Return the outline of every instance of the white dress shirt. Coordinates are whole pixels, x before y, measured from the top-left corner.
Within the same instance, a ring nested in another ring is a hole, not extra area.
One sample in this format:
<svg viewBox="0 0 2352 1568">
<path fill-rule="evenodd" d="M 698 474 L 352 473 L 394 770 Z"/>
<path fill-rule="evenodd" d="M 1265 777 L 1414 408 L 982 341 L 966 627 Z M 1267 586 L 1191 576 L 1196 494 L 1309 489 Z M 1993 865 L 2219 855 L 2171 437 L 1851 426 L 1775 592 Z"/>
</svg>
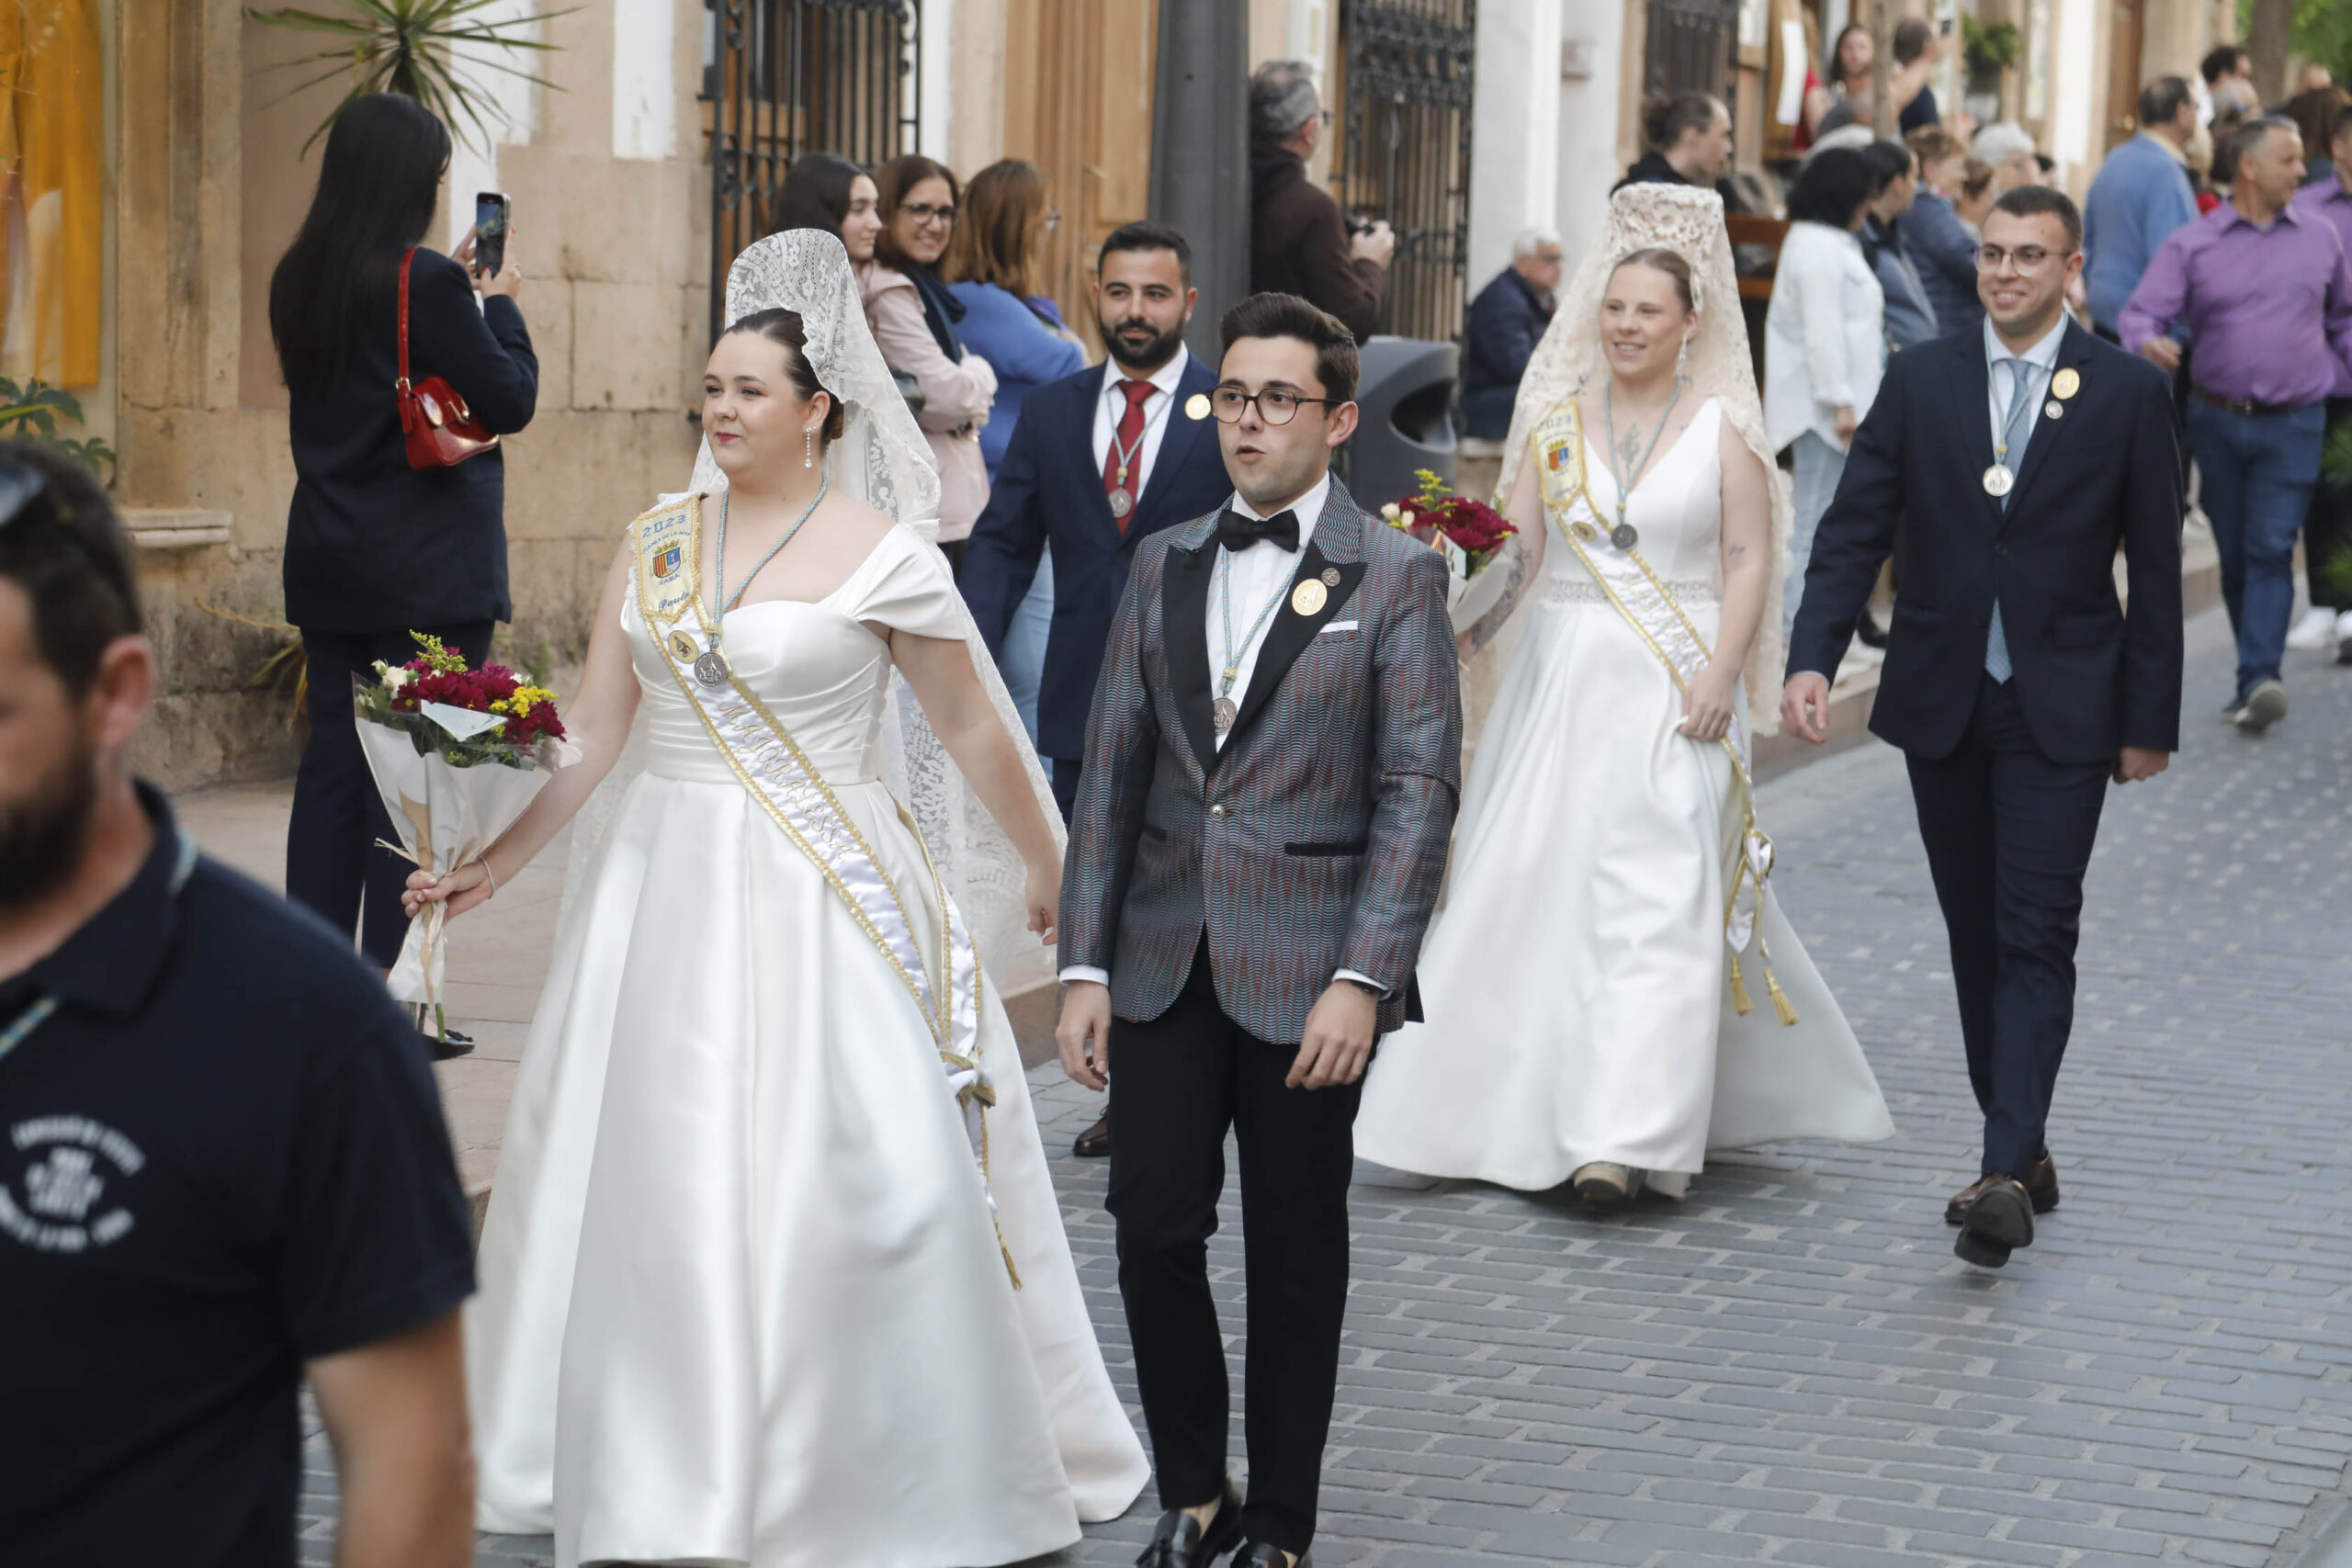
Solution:
<svg viewBox="0 0 2352 1568">
<path fill-rule="evenodd" d="M 1168 426 L 1176 411 L 1172 408 L 1177 391 L 1189 363 L 1189 351 L 1181 344 L 1175 356 L 1148 378 L 1156 390 L 1144 400 L 1144 423 L 1140 446 L 1130 468 L 1128 489 L 1130 495 L 1139 500 Z M 1109 463 L 1114 434 L 1127 409 L 1127 399 L 1122 385 L 1127 378 L 1116 360 L 1106 360 L 1102 387 L 1098 400 L 1091 436 L 1097 474 Z"/>
<path fill-rule="evenodd" d="M 1275 594 L 1288 595 L 1302 554 L 1324 510 L 1331 482 L 1328 472 L 1288 508 L 1299 521 L 1298 550 L 1287 551 L 1264 539 L 1243 551 L 1227 551 L 1213 538 L 1207 547 L 1219 558 L 1213 561 L 1205 625 L 1211 697 L 1227 694 L 1238 705 L 1249 690 L 1264 640 L 1282 612 L 1275 609 L 1252 633 L 1252 624 Z M 1058 972 L 1062 982 L 1085 981 L 1109 986 L 1108 971 L 1089 965 L 1069 965 Z M 1230 586 L 1233 636 L 1238 649 L 1229 653 L 1225 637 L 1224 593 Z M 1259 512 L 1236 493 L 1227 504 L 1238 514 L 1262 521 L 1271 514 Z M 1373 977 L 1343 967 L 1333 978 L 1354 981 L 1385 993 Z M 1236 674 L 1228 694 L 1221 674 L 1228 660 L 1236 665 Z M 1229 736 L 1221 732 L 1215 740 L 1220 753 Z M 1353 624 L 1336 620 L 1324 629 Z"/>
</svg>

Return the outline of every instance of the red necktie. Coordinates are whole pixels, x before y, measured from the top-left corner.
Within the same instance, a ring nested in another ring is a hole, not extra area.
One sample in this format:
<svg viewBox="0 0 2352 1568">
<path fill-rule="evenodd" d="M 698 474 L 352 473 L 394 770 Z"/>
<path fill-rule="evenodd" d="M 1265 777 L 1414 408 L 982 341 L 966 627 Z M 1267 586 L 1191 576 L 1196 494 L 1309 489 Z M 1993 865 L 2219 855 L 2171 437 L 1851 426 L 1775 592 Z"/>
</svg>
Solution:
<svg viewBox="0 0 2352 1568">
<path fill-rule="evenodd" d="M 1144 404 L 1158 389 L 1150 382 L 1125 378 L 1118 384 L 1127 399 L 1127 406 L 1117 426 L 1104 461 L 1103 482 L 1106 497 L 1124 489 L 1130 502 L 1125 512 L 1118 511 L 1114 501 L 1114 520 L 1121 535 L 1125 535 L 1140 491 L 1142 434 L 1146 424 Z"/>
</svg>

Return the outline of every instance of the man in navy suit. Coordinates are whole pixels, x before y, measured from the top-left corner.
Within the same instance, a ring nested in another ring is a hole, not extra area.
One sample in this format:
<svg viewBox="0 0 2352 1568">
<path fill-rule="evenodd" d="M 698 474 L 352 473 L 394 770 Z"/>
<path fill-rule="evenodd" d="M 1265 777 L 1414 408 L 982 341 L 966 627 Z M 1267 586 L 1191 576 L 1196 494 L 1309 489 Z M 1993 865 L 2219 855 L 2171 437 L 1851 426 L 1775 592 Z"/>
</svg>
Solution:
<svg viewBox="0 0 2352 1568">
<path fill-rule="evenodd" d="M 1971 1081 L 1986 1122 L 1980 1179 L 1947 1204 L 1963 1260 L 1996 1268 L 2034 1237 L 2034 1215 L 2057 1206 L 2059 1182 L 2044 1137 L 2056 1076 L 2072 1025 L 2081 893 L 2107 786 L 2154 777 L 2177 748 L 2183 660 L 2180 464 L 2170 389 L 2163 374 L 2066 320 L 2063 295 L 2082 268 L 2080 216 L 2063 193 L 2030 186 L 2002 196 L 1984 223 L 1977 267 L 1984 326 L 1898 354 L 1853 444 L 1837 496 L 1820 523 L 1791 645 L 1782 715 L 1790 730 L 1821 742 L 1832 676 L 1883 560 L 1895 552 L 1902 586 L 1870 728 L 1906 753 L 1923 840 L 1948 931 Z M 2112 568 L 2120 547 L 2126 563 L 2128 610 L 2118 602 Z"/>
<path fill-rule="evenodd" d="M 1209 408 L 1216 370 L 1192 358 L 1182 339 L 1196 302 L 1184 236 L 1170 227 L 1138 222 L 1118 228 L 1103 242 L 1092 299 L 1108 361 L 1029 392 L 990 492 L 967 544 L 960 587 L 992 656 L 1001 657 L 1003 641 L 1048 541 L 1054 553 L 1055 601 L 1037 705 L 1038 745 L 1066 823 L 1078 799 L 1088 721 L 1112 624 L 1141 539 L 1218 509 L 1231 492 Z M 1109 1156 L 1108 1114 L 1079 1135 L 1073 1150 L 1085 1158 Z"/>
<path fill-rule="evenodd" d="M 1089 713 L 1111 626 L 1138 542 L 1153 533 L 1216 510 L 1230 491 L 1208 405 L 1216 372 L 1191 358 L 1182 339 L 1195 302 L 1187 243 L 1174 229 L 1136 222 L 1116 230 L 1103 242 L 1093 302 L 1109 360 L 1029 392 L 984 509 L 969 538 L 960 587 L 991 654 L 997 655 L 1048 542 L 1054 554 L 1055 604 L 1038 699 L 1038 750 L 1051 763 L 1053 788 L 1067 822 L 1077 799 Z"/>
</svg>

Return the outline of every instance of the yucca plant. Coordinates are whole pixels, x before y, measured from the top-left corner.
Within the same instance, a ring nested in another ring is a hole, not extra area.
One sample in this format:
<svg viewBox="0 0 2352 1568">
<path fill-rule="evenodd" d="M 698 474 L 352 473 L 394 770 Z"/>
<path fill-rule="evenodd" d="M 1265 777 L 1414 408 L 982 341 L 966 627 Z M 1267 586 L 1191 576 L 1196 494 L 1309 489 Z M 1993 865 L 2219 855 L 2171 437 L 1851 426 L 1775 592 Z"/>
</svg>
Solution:
<svg viewBox="0 0 2352 1568">
<path fill-rule="evenodd" d="M 81 405 L 71 393 L 30 378 L 21 387 L 11 378 L 0 376 L 0 438 L 18 439 L 51 448 L 83 464 L 111 485 L 116 458 L 108 445 L 100 437 L 79 439 L 58 436 L 56 421 L 61 416 L 78 424 L 85 418 Z"/>
<path fill-rule="evenodd" d="M 558 85 L 529 71 L 492 59 L 463 59 L 457 54 L 458 45 L 482 45 L 506 51 L 551 51 L 560 46 L 520 36 L 518 30 L 571 13 L 568 9 L 491 19 L 481 13 L 503 0 L 343 0 L 345 15 L 286 7 L 274 10 L 247 9 L 246 16 L 266 25 L 325 35 L 343 40 L 335 46 L 270 69 L 299 69 L 331 62 L 333 66 L 291 88 L 287 96 L 346 74 L 351 89 L 302 146 L 304 156 L 354 97 L 386 91 L 410 96 L 432 110 L 458 136 L 469 124 L 474 144 L 487 151 L 493 134 L 486 114 L 489 85 L 479 72 L 492 71 L 552 89 Z"/>
</svg>

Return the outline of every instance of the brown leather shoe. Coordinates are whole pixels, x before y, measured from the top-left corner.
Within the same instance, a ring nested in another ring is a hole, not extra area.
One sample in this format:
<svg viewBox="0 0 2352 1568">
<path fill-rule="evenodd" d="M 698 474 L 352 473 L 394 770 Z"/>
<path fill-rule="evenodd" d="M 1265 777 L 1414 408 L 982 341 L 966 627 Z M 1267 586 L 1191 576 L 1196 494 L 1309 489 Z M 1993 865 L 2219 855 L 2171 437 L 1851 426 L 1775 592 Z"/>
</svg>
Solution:
<svg viewBox="0 0 2352 1568">
<path fill-rule="evenodd" d="M 1956 1255 L 1964 1261 L 1982 1268 L 1997 1269 L 2004 1267 L 2016 1248 L 2031 1246 L 2036 1235 L 2028 1190 L 2019 1181 L 2003 1172 L 1986 1176 L 1977 1195 L 1965 1213 L 1955 1247 Z"/>
<path fill-rule="evenodd" d="M 1078 1135 L 1073 1144 L 1073 1152 L 1078 1157 L 1090 1158 L 1107 1157 L 1111 1151 L 1111 1141 L 1109 1117 L 1107 1111 L 1101 1119 Z"/>
<path fill-rule="evenodd" d="M 2060 1189 L 2053 1158 L 2046 1154 L 2019 1179 L 2028 1194 L 2033 1213 L 2040 1214 L 2049 1213 L 2060 1204 Z M 1994 1178 L 1986 1177 L 1963 1189 L 1948 1201 L 1945 1216 L 1947 1224 L 1961 1226 L 1967 1209 Z"/>
</svg>

